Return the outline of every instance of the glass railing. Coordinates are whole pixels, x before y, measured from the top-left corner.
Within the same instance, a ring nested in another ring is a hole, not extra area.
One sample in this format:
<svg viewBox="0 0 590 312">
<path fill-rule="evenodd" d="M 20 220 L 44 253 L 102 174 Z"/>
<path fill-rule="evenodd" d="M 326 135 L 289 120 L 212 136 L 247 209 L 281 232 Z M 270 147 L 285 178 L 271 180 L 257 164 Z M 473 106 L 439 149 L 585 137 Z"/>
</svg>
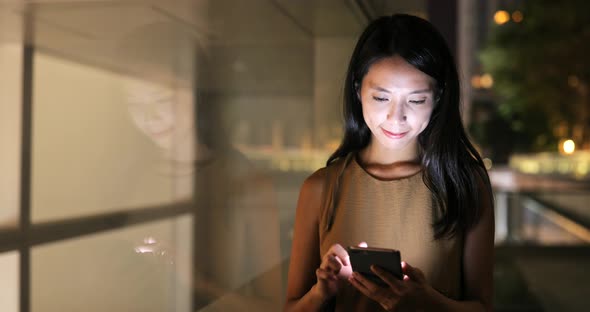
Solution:
<svg viewBox="0 0 590 312">
<path fill-rule="evenodd" d="M 587 281 L 590 276 L 584 268 L 590 261 L 590 210 L 587 206 L 590 195 L 590 190 L 563 190 L 555 191 L 530 189 L 525 192 L 500 190 L 495 190 L 496 244 L 494 278 L 494 311 L 582 311 L 587 297 Z"/>
</svg>

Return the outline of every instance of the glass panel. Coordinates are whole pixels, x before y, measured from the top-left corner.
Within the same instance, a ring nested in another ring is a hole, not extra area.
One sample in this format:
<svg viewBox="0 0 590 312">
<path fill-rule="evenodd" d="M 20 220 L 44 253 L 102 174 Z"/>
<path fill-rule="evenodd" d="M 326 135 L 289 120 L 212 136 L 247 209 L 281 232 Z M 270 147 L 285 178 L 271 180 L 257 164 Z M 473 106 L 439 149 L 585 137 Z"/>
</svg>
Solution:
<svg viewBox="0 0 590 312">
<path fill-rule="evenodd" d="M 9 7 L 0 7 L 0 138 L 0 173 L 0 221 L 0 228 L 7 227 L 17 227 L 19 220 L 20 170 L 21 111 L 22 99 L 22 59 L 23 55 L 22 40 L 22 19 Z"/>
<path fill-rule="evenodd" d="M 190 216 L 183 216 L 174 220 L 158 222 L 37 247 L 33 248 L 31 254 L 31 311 L 55 312 L 64 311 L 94 311 L 98 312 L 111 311 L 190 311 L 190 288 L 192 241 L 190 236 L 192 220 Z"/>
<path fill-rule="evenodd" d="M 588 245 L 590 241 L 590 230 L 584 226 L 587 215 L 584 215 L 582 209 L 575 210 L 582 207 L 574 205 L 582 198 L 587 197 L 584 193 L 555 193 L 551 192 L 543 193 L 508 193 L 501 191 L 496 191 L 495 198 L 495 208 L 496 244 L 501 245 L 505 243 L 517 243 L 529 245 L 548 245 L 552 246 L 579 245 Z"/>
<path fill-rule="evenodd" d="M 276 311 L 280 309 L 281 286 L 281 276 L 279 218 L 275 189 L 271 177 L 265 175 L 257 169 L 239 152 L 229 152 L 217 154 L 215 158 L 199 167 L 198 182 L 198 205 L 196 213 L 195 254 L 195 298 L 196 308 L 203 308 L 207 311 Z"/>
<path fill-rule="evenodd" d="M 0 276 L 3 276 L 0 279 L 0 310 L 4 312 L 17 312 L 19 305 L 19 265 L 18 261 L 19 259 L 17 251 L 8 253 L 0 254 Z"/>
<path fill-rule="evenodd" d="M 53 56 L 37 53 L 35 57 L 35 72 L 34 87 L 35 109 L 33 126 L 34 132 L 34 143 L 32 193 L 32 218 L 34 222 L 114 211 L 120 209 L 164 204 L 179 198 L 191 197 L 192 165 L 188 156 L 178 154 L 192 149 L 192 126 L 191 121 L 192 95 L 185 87 L 139 80 Z"/>
<path fill-rule="evenodd" d="M 582 191 L 567 191 L 563 192 L 556 192 L 534 193 L 538 198 L 558 207 L 559 207 L 565 212 L 583 222 L 590 223 L 590 212 L 587 207 L 590 200 L 590 193 Z"/>
<path fill-rule="evenodd" d="M 280 311 L 284 259 L 288 257 L 290 249 L 290 236 L 299 187 L 306 176 L 324 164 L 328 153 L 318 146 L 314 146 L 314 112 L 325 102 L 315 98 L 314 46 L 317 38 L 313 34 L 313 15 L 300 14 L 302 9 L 309 13 L 310 2 L 277 1 L 209 1 L 210 29 L 215 36 L 208 42 L 206 54 L 199 61 L 197 71 L 197 133 L 200 153 L 196 179 L 198 208 L 195 241 L 196 250 L 207 250 L 208 254 L 196 252 L 195 277 L 196 308 L 205 311 Z M 290 21 L 296 15 L 297 23 Z"/>
<path fill-rule="evenodd" d="M 178 14 L 185 18 L 203 18 L 203 12 L 191 14 L 196 8 L 205 9 L 206 0 L 195 4 L 184 2 L 161 8 L 143 2 L 125 3 L 79 3 L 65 4 L 39 3 L 34 5 L 35 53 L 33 144 L 32 217 L 34 222 L 81 216 L 163 204 L 192 197 L 194 165 L 194 100 L 193 93 L 196 50 L 203 35 L 193 28 L 205 24 L 206 18 L 193 24 L 179 20 Z"/>
</svg>

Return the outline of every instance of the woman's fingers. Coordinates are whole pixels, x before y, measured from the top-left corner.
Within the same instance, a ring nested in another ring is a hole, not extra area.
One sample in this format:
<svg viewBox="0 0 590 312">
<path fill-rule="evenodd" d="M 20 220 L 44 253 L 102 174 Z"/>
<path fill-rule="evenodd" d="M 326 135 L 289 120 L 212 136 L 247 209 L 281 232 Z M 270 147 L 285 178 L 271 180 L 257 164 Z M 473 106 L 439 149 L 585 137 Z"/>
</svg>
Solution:
<svg viewBox="0 0 590 312">
<path fill-rule="evenodd" d="M 346 266 L 350 265 L 349 256 L 347 251 L 339 244 L 335 244 L 331 246 L 330 251 L 328 251 L 328 253 L 332 253 L 334 255 L 341 261 L 342 265 Z"/>
<path fill-rule="evenodd" d="M 381 287 L 371 281 L 360 273 L 356 272 L 353 272 L 352 277 L 353 279 L 359 283 L 362 287 L 364 289 L 370 293 L 371 293 L 373 297 L 380 289 Z"/>
<path fill-rule="evenodd" d="M 385 310 L 390 311 L 394 310 L 398 300 L 396 296 L 392 296 L 393 294 L 391 289 L 381 287 L 372 282 L 363 276 L 359 273 L 355 272 L 349 280 L 351 284 L 367 297 L 379 303 Z"/>
<path fill-rule="evenodd" d="M 335 286 L 338 282 L 337 276 L 331 272 L 318 268 L 316 271 L 318 290 L 322 296 L 330 297 L 335 294 Z"/>
<path fill-rule="evenodd" d="M 325 270 L 319 268 L 317 269 L 316 270 L 316 275 L 318 279 L 335 281 L 337 280 L 337 276 L 335 274 Z"/>
<path fill-rule="evenodd" d="M 408 278 L 415 281 L 421 283 L 425 281 L 425 278 L 421 270 L 417 268 L 412 267 L 411 265 L 404 261 L 401 262 L 402 271 L 405 276 L 404 275 L 404 280 L 406 280 L 406 276 L 410 277 Z"/>
<path fill-rule="evenodd" d="M 371 271 L 378 277 L 385 282 L 388 286 L 380 286 L 358 272 L 354 272 L 349 280 L 352 285 L 367 297 L 379 303 L 386 311 L 394 311 L 402 298 L 418 298 L 420 293 L 420 284 L 427 283 L 424 275 L 420 269 L 415 268 L 402 261 L 402 265 L 404 276 L 402 281 L 400 279 L 384 269 L 374 265 L 371 266 Z"/>
<path fill-rule="evenodd" d="M 351 272 L 350 265 L 349 257 L 347 252 L 342 246 L 338 244 L 334 244 L 322 258 L 322 261 L 320 265 L 321 269 L 329 271 L 333 273 L 338 274 L 342 272 L 347 278 Z"/>
<path fill-rule="evenodd" d="M 326 256 L 325 265 L 321 266 L 324 269 L 330 270 L 331 272 L 338 273 L 340 270 L 342 266 L 340 262 L 338 261 L 334 255 L 329 254 L 327 255 Z"/>
<path fill-rule="evenodd" d="M 350 265 L 349 258 L 349 256 L 347 252 L 342 246 L 338 244 L 333 244 L 323 257 L 322 260 L 322 265 L 328 266 L 327 265 L 332 262 L 333 262 L 332 259 L 336 260 L 336 264 L 337 263 L 341 266 L 346 266 Z"/>
<path fill-rule="evenodd" d="M 403 285 L 401 281 L 396 277 L 389 272 L 385 270 L 378 266 L 372 265 L 370 269 L 374 273 L 380 278 L 390 287 L 395 289 L 399 289 Z"/>
<path fill-rule="evenodd" d="M 358 277 L 359 274 L 355 272 L 354 272 L 350 278 L 349 277 L 349 282 L 362 293 L 366 296 L 370 298 L 372 298 L 372 296 L 371 292 Z"/>
</svg>

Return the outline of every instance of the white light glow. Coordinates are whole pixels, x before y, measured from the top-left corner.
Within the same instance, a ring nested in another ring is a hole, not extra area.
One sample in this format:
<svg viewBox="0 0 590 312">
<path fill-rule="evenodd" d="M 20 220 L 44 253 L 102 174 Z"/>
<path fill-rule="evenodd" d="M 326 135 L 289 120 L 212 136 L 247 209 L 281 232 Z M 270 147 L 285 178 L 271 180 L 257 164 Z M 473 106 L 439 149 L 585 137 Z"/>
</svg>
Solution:
<svg viewBox="0 0 590 312">
<path fill-rule="evenodd" d="M 572 154 L 575 150 L 575 144 L 573 140 L 569 139 L 570 140 L 566 140 L 563 144 L 563 151 L 567 154 Z"/>
</svg>

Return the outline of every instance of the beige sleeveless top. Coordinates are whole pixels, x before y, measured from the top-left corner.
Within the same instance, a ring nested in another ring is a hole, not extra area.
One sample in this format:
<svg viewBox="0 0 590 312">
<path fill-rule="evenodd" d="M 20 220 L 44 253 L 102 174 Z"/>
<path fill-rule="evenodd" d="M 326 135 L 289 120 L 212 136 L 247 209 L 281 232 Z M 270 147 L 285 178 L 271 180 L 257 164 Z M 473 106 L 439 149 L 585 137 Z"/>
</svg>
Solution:
<svg viewBox="0 0 590 312">
<path fill-rule="evenodd" d="M 463 244 L 463 238 L 458 236 L 451 239 L 434 240 L 433 221 L 438 219 L 440 212 L 433 200 L 432 194 L 422 180 L 422 171 L 408 177 L 389 181 L 379 180 L 369 174 L 358 164 L 355 154 L 351 153 L 346 158 L 337 160 L 327 167 L 327 175 L 320 215 L 320 252 L 323 256 L 332 245 L 337 243 L 345 247 L 357 244 L 364 241 L 371 247 L 378 247 L 396 249 L 400 251 L 402 260 L 423 271 L 430 285 L 446 296 L 455 299 L 461 299 L 461 268 Z M 381 307 L 376 303 L 359 292 L 348 283 L 335 298 L 335 311 L 382 311 Z"/>
</svg>

